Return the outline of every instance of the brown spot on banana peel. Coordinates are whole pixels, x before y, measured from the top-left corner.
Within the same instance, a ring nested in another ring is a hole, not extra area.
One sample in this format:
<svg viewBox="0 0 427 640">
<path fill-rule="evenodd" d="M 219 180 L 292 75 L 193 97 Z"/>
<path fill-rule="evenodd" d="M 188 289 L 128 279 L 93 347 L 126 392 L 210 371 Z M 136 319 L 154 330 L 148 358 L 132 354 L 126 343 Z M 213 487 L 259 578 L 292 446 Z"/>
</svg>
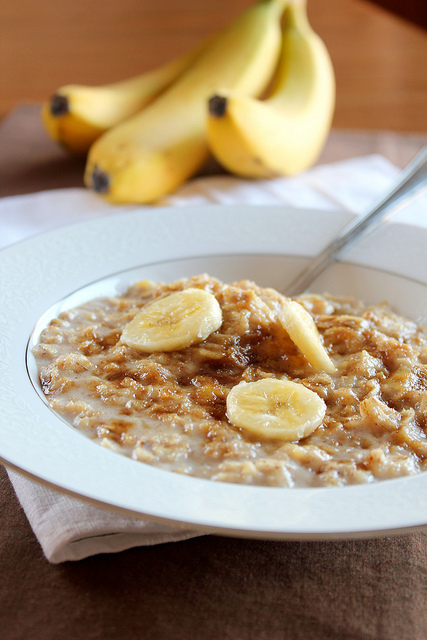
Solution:
<svg viewBox="0 0 427 640">
<path fill-rule="evenodd" d="M 67 97 L 59 94 L 54 94 L 50 100 L 50 111 L 52 115 L 57 117 L 65 115 L 69 112 L 69 101 Z"/>
<path fill-rule="evenodd" d="M 227 108 L 227 99 L 226 97 L 215 94 L 209 100 L 208 104 L 209 112 L 212 116 L 217 117 L 222 117 L 225 115 Z"/>
</svg>

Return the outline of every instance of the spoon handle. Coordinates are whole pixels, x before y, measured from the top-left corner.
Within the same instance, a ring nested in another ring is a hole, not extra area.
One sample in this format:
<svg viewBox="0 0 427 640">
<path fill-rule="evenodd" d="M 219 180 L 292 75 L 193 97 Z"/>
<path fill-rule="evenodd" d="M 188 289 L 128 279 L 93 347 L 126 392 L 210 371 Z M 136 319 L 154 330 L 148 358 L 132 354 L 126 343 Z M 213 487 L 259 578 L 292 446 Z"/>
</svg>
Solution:
<svg viewBox="0 0 427 640">
<path fill-rule="evenodd" d="M 411 199 L 422 190 L 427 187 L 427 144 L 421 150 L 398 176 L 390 190 L 380 196 L 366 212 L 354 219 L 342 229 L 339 233 L 309 265 L 286 289 L 285 294 L 289 296 L 297 295 L 306 290 L 313 280 L 331 264 L 335 261 L 344 248 L 348 248 L 368 230 L 375 228 L 384 217 Z"/>
</svg>

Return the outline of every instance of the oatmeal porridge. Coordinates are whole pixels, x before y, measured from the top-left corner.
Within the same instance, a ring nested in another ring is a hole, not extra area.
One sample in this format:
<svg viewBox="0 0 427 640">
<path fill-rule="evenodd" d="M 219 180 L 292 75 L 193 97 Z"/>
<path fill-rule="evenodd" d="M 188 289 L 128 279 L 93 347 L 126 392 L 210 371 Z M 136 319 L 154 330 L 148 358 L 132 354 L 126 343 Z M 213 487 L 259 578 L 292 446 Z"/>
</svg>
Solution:
<svg viewBox="0 0 427 640">
<path fill-rule="evenodd" d="M 94 300 L 60 315 L 44 329 L 34 350 L 41 384 L 50 406 L 80 431 L 109 448 L 135 459 L 167 470 L 218 481 L 284 487 L 337 486 L 369 482 L 419 473 L 427 469 L 427 335 L 420 326 L 393 313 L 386 305 L 367 307 L 357 300 L 307 294 L 291 300 L 247 280 L 227 285 L 205 274 L 167 284 L 144 281 L 134 284 L 124 295 Z M 190 314 L 184 305 L 192 303 Z"/>
</svg>

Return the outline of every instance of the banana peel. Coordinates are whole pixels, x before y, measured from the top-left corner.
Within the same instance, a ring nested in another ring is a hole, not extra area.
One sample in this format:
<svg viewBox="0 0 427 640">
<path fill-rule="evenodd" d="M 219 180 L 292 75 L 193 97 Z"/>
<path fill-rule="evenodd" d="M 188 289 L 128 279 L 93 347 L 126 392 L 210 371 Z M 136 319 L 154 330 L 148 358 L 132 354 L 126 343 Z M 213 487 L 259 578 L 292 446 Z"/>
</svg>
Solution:
<svg viewBox="0 0 427 640">
<path fill-rule="evenodd" d="M 210 156 L 206 138 L 206 101 L 221 85 L 248 95 L 259 96 L 270 81 L 277 63 L 281 40 L 280 26 L 285 0 L 260 0 L 245 11 L 219 34 L 184 74 L 173 83 L 171 87 L 140 113 L 111 129 L 96 140 L 89 151 L 84 180 L 87 187 L 101 194 L 111 203 L 151 203 L 173 191 L 198 171 Z"/>
</svg>

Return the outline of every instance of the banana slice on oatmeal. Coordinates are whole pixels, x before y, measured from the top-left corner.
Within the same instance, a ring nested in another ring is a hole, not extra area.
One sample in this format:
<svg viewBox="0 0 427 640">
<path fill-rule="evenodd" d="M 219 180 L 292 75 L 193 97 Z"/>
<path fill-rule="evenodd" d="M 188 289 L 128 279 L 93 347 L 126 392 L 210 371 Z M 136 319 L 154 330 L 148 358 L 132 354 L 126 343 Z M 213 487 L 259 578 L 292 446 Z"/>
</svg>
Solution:
<svg viewBox="0 0 427 640">
<path fill-rule="evenodd" d="M 128 346 L 142 352 L 154 352 L 178 350 L 203 341 L 222 325 L 222 310 L 214 295 L 204 290 L 195 288 L 188 288 L 153 301 L 140 311 L 124 328 L 120 340 Z"/>
<path fill-rule="evenodd" d="M 265 378 L 254 382 L 242 382 L 231 389 L 227 397 L 227 415 L 229 420 L 233 425 L 259 437 L 274 439 L 290 442 L 299 440 L 309 435 L 322 424 L 326 411 L 326 406 L 323 400 L 315 393 L 300 383 L 272 378 Z"/>
<path fill-rule="evenodd" d="M 332 373 L 335 371 L 335 366 L 332 361 L 322 343 L 322 340 L 314 321 L 312 317 L 309 313 L 300 303 L 286 298 L 283 304 L 283 310 L 279 315 L 279 320 L 291 339 L 300 350 L 309 362 L 315 369 Z"/>
</svg>

